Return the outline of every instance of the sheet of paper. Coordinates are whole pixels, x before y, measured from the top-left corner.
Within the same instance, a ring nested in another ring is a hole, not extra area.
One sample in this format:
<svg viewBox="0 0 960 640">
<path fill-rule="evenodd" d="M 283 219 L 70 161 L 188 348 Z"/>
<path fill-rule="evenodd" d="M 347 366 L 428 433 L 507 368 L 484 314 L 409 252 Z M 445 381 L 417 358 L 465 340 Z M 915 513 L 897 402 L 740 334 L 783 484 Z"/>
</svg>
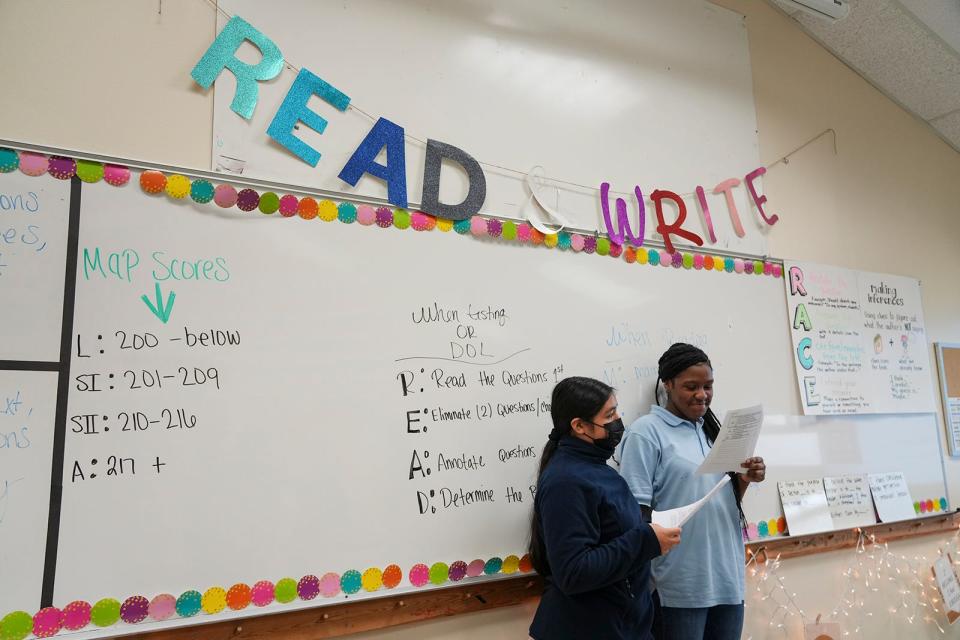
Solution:
<svg viewBox="0 0 960 640">
<path fill-rule="evenodd" d="M 681 507 L 664 511 L 656 511 L 652 512 L 652 522 L 664 527 L 681 527 L 714 496 L 720 489 L 728 484 L 730 480 L 730 476 L 724 476 L 704 497 L 697 501 L 688 505 Z"/>
<path fill-rule="evenodd" d="M 921 302 L 921 288 L 919 280 L 895 275 L 857 271 L 804 262 L 784 261 L 784 282 L 792 343 L 797 384 L 805 415 L 894 414 L 935 412 L 928 346 Z"/>
<path fill-rule="evenodd" d="M 848 476 L 827 477 L 823 478 L 824 488 L 833 522 L 836 528 L 850 528 L 877 524 L 868 480 L 866 475 L 846 475 Z"/>
<path fill-rule="evenodd" d="M 948 621 L 952 626 L 960 617 L 960 584 L 954 571 L 952 557 L 948 554 L 938 558 L 933 565 L 932 570 L 942 597 Z"/>
<path fill-rule="evenodd" d="M 911 519 L 916 517 L 912 498 L 904 476 L 902 472 L 890 472 L 892 473 L 870 474 L 869 479 L 871 491 L 878 515 L 881 522 L 887 522 Z"/>
<path fill-rule="evenodd" d="M 761 404 L 751 407 L 728 411 L 725 417 L 718 436 L 704 461 L 697 470 L 697 475 L 712 473 L 742 472 L 741 463 L 746 459 L 753 456 L 763 422 L 763 409 Z"/>
<path fill-rule="evenodd" d="M 950 397 L 946 399 L 947 412 L 945 419 L 947 423 L 947 432 L 948 436 L 951 440 L 951 451 L 953 455 L 960 455 L 960 398 Z"/>
<path fill-rule="evenodd" d="M 819 479 L 784 481 L 777 483 L 790 535 L 801 535 L 829 531 L 835 528 L 824 490 L 823 481 Z"/>
</svg>

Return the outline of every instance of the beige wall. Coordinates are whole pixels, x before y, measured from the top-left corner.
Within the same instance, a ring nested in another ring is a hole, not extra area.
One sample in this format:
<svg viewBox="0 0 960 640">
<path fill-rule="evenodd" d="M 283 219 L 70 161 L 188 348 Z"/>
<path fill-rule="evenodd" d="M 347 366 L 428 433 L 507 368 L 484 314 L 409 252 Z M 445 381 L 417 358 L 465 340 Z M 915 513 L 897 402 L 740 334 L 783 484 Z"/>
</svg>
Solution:
<svg viewBox="0 0 960 640">
<path fill-rule="evenodd" d="M 782 218 L 770 237 L 771 255 L 913 276 L 922 279 L 929 340 L 960 342 L 960 155 L 936 137 L 926 125 L 901 110 L 800 31 L 795 24 L 759 0 L 717 0 L 722 5 L 747 15 L 762 161 L 773 160 L 824 129 L 835 128 L 838 136 L 838 155 L 826 137 L 770 172 L 764 186 L 773 211 Z M 213 100 L 194 89 L 185 71 L 190 69 L 209 44 L 215 31 L 213 10 L 204 0 L 88 0 L 84 2 L 4 0 L 0 3 L 0 52 L 3 99 L 0 103 L 0 137 L 198 168 L 208 168 Z M 385 638 L 482 640 L 525 637 L 532 609 L 526 606 L 430 622 L 357 636 L 369 640 Z M 840 573 L 853 556 L 847 551 L 786 562 L 782 572 L 788 586 L 811 617 L 833 607 L 841 591 Z M 867 621 L 863 637 L 940 638 L 933 625 L 910 626 L 902 620 L 892 622 L 882 613 Z M 780 631 L 768 629 L 768 603 L 748 602 L 747 638 L 783 637 Z M 909 557 L 933 554 L 943 537 L 894 545 L 897 552 Z M 954 502 L 960 501 L 960 463 L 947 460 L 948 487 Z M 871 594 L 866 598 L 881 613 L 890 603 Z M 794 623 L 790 637 L 800 637 Z"/>
<path fill-rule="evenodd" d="M 0 105 L 0 138 L 208 170 L 212 132 L 212 94 L 202 94 L 188 74 L 216 35 L 215 12 L 205 0 L 99 0 L 75 2 L 68 0 L 0 0 L 0 76 L 2 83 Z"/>
</svg>

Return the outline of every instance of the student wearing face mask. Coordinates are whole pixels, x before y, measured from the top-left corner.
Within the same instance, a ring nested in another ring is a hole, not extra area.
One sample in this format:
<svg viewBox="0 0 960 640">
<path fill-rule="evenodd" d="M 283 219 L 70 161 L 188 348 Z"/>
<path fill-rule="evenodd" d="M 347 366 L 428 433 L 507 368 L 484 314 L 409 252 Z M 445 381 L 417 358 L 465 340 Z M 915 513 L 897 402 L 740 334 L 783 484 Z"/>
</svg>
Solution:
<svg viewBox="0 0 960 640">
<path fill-rule="evenodd" d="M 628 428 L 619 451 L 620 471 L 647 517 L 651 510 L 660 511 L 681 507 L 700 499 L 722 478 L 722 474 L 694 475 L 722 428 L 710 408 L 714 381 L 712 365 L 703 350 L 688 344 L 679 343 L 671 346 L 659 359 L 659 374 L 655 391 L 657 404 Z M 742 631 L 744 590 L 744 550 L 742 532 L 745 526 L 740 500 L 750 483 L 763 481 L 765 474 L 763 458 L 749 458 L 742 463 L 743 473 L 731 474 L 730 489 L 721 491 L 684 525 L 684 545 L 669 556 L 652 562 L 652 571 L 660 607 L 656 636 L 661 640 L 739 640 Z M 666 406 L 659 406 L 661 380 Z"/>
<path fill-rule="evenodd" d="M 645 523 L 639 507 L 622 477 L 607 463 L 625 430 L 617 410 L 617 401 L 611 387 L 591 378 L 575 377 L 562 380 L 553 390 L 551 404 L 552 428 L 542 454 L 531 526 L 530 553 L 534 567 L 546 580 L 545 590 L 530 628 L 533 640 L 649 640 L 653 614 L 649 587 L 650 561 L 680 543 L 680 529 L 667 529 Z"/>
</svg>

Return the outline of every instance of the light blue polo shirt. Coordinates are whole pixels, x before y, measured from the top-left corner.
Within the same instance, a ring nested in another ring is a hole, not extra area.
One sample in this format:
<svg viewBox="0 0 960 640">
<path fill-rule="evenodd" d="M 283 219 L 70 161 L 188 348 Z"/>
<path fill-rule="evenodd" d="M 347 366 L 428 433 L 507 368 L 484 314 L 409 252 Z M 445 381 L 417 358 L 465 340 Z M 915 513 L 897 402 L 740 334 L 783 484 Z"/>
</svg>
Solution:
<svg viewBox="0 0 960 640">
<path fill-rule="evenodd" d="M 744 547 L 739 517 L 733 490 L 726 486 L 682 527 L 681 542 L 668 553 L 652 562 L 653 579 L 664 607 L 695 608 L 741 604 L 744 600 Z M 653 405 L 649 414 L 640 418 L 627 428 L 617 453 L 621 473 L 639 503 L 660 511 L 681 507 L 700 499 L 722 478 L 723 474 L 694 475 L 710 447 L 702 428 L 702 419 L 696 424 L 675 415 L 660 406 Z"/>
</svg>

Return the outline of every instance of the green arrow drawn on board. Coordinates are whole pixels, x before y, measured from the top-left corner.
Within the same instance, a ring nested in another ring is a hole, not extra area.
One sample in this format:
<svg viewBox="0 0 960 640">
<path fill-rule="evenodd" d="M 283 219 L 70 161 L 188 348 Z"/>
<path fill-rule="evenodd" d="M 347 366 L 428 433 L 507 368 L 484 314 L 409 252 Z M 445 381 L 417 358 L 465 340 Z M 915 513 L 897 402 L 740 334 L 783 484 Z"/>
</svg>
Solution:
<svg viewBox="0 0 960 640">
<path fill-rule="evenodd" d="M 164 304 L 163 297 L 159 282 L 155 282 L 155 292 L 156 304 L 153 303 L 145 293 L 141 298 L 151 311 L 155 315 L 164 323 L 168 322 L 172 309 L 176 295 L 172 290 L 167 297 L 166 305 Z"/>
</svg>

